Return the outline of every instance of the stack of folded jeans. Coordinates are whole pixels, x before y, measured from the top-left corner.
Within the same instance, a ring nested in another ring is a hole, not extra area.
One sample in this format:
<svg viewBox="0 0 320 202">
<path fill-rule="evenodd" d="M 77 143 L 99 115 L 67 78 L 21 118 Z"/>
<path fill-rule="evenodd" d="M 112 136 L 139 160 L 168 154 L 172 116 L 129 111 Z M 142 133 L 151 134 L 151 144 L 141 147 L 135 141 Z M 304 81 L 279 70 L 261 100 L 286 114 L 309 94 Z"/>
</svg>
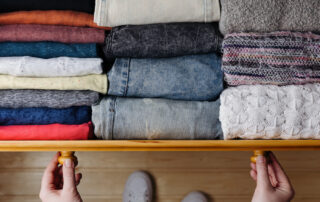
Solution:
<svg viewBox="0 0 320 202">
<path fill-rule="evenodd" d="M 104 55 L 107 59 L 115 59 L 113 66 L 108 72 L 109 85 L 108 94 L 99 104 L 92 107 L 92 119 L 95 129 L 96 136 L 103 139 L 216 139 L 222 137 L 222 132 L 219 120 L 219 109 L 220 103 L 219 96 L 223 88 L 223 74 L 221 70 L 221 57 L 220 57 L 222 37 L 219 33 L 217 25 L 214 21 L 218 21 L 220 17 L 220 8 L 218 0 L 209 0 L 204 2 L 200 0 L 166 0 L 162 1 L 154 0 L 97 0 L 94 19 L 100 25 L 113 27 L 109 34 L 107 35 L 103 49 Z"/>
<path fill-rule="evenodd" d="M 233 87 L 226 90 L 221 97 L 220 118 L 225 139 L 239 138 L 244 139 L 320 139 L 319 104 L 319 92 L 320 72 L 320 35 L 311 32 L 320 32 L 320 26 L 319 15 L 320 1 L 316 0 L 307 0 L 303 1 L 297 0 L 258 0 L 252 1 L 240 0 L 236 1 L 230 0 L 221 0 L 222 12 L 220 27 L 222 33 L 226 34 L 223 44 L 223 58 L 222 65 L 226 82 Z"/>
<path fill-rule="evenodd" d="M 75 3 L 71 0 L 45 1 L 36 0 L 24 1 L 11 0 L 9 1 L 1 1 L 0 6 L 0 123 L 0 140 L 81 140 L 93 137 L 91 118 L 91 105 L 99 101 L 99 93 L 107 94 L 107 76 L 103 75 L 102 60 L 98 57 L 97 44 L 105 42 L 105 28 L 99 28 L 93 21 L 93 14 L 94 0 L 80 0 Z"/>
</svg>

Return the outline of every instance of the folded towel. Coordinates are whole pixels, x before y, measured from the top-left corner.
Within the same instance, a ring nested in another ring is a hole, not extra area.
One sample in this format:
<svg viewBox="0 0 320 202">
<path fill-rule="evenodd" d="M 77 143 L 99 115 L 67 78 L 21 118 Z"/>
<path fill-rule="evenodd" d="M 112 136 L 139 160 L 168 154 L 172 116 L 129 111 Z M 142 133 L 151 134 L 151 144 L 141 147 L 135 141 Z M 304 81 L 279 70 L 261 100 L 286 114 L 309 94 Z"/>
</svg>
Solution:
<svg viewBox="0 0 320 202">
<path fill-rule="evenodd" d="M 4 90 L 9 89 L 23 89 L 46 90 L 89 90 L 99 92 L 106 95 L 107 89 L 107 75 L 93 75 L 74 77 L 56 77 L 44 78 L 22 77 L 17 77 L 5 75 L 0 75 L 0 89 Z"/>
<path fill-rule="evenodd" d="M 214 100 L 218 98 L 223 88 L 223 74 L 221 70 L 221 58 L 215 54 L 206 54 L 202 55 L 194 55 L 168 58 L 148 59 L 117 58 L 111 70 L 108 72 L 109 86 L 108 94 L 116 96 L 133 97 L 165 98 L 183 100 Z"/>
<path fill-rule="evenodd" d="M 0 90 L 0 107 L 5 108 L 29 108 L 38 107 L 61 108 L 66 108 L 74 106 L 90 106 L 98 102 L 99 98 L 99 93 L 91 91 L 75 91 L 39 90 Z"/>
<path fill-rule="evenodd" d="M 251 85 L 229 88 L 222 93 L 221 98 L 220 119 L 224 135 L 224 139 L 232 139 L 236 138 L 247 139 L 320 139 L 320 84 L 309 84 L 305 85 L 293 85 L 280 87 L 271 85 Z"/>
<path fill-rule="evenodd" d="M 92 124 L 91 122 L 79 125 L 64 125 L 60 124 L 42 125 L 31 125 L 9 126 L 0 126 L 0 140 L 87 140 L 93 138 Z"/>
<path fill-rule="evenodd" d="M 107 58 L 118 57 L 162 57 L 170 57 L 194 54 L 197 54 L 213 52 L 220 52 L 222 42 L 222 38 L 218 31 L 218 26 L 214 23 L 173 23 L 171 24 L 154 24 L 150 25 L 124 26 L 113 28 L 110 33 L 106 38 L 106 44 L 104 47 L 104 53 Z"/>
<path fill-rule="evenodd" d="M 82 124 L 91 121 L 91 107 L 82 107 L 74 107 L 62 109 L 44 108 L 19 108 L 15 109 L 7 108 L 0 108 L 0 125 L 45 125 L 58 123 L 63 124 L 75 125 L 76 124 Z"/>
<path fill-rule="evenodd" d="M 320 0 L 248 0 L 221 0 L 221 12 L 220 29 L 223 34 L 226 34 L 236 32 L 262 32 L 285 31 L 320 31 L 320 11 L 319 13 L 320 5 Z"/>
<path fill-rule="evenodd" d="M 226 35 L 223 45 L 224 54 L 223 57 L 223 70 L 225 74 L 225 79 L 229 85 L 254 84 L 272 84 L 277 85 L 300 84 L 315 82 L 320 82 L 320 35 L 310 33 L 288 32 L 276 32 L 263 34 L 255 33 L 238 33 Z"/>
<path fill-rule="evenodd" d="M 15 76 L 38 77 L 56 77 L 79 76 L 83 76 L 93 74 L 102 74 L 102 60 L 99 58 L 81 58 L 61 57 L 48 59 L 44 59 L 26 56 L 22 57 L 0 57 L 0 74 L 12 75 Z"/>
<path fill-rule="evenodd" d="M 207 1 L 199 0 L 145 0 L 96 0 L 94 20 L 98 25 L 113 27 L 122 25 L 135 24 L 135 25 L 142 24 L 166 23 L 177 22 L 206 22 L 219 21 L 220 17 L 220 9 L 219 0 L 205 0 Z"/>
<path fill-rule="evenodd" d="M 89 58 L 97 58 L 97 48 L 96 44 L 92 43 L 88 44 L 69 44 L 50 42 L 21 43 L 15 42 L 4 42 L 0 44 L 0 57 L 23 56 L 29 56 L 43 58 L 66 57 Z"/>
<path fill-rule="evenodd" d="M 110 29 L 105 27 L 100 27 L 95 23 L 93 21 L 93 15 L 81 12 L 71 11 L 65 11 L 53 10 L 43 11 L 36 10 L 32 11 L 20 11 L 0 14 L 0 24 L 31 24 L 54 25 L 62 25 L 69 26 L 86 27 L 90 27 L 104 29 Z"/>
<path fill-rule="evenodd" d="M 49 25 L 44 25 L 14 24 L 12 25 L 4 25 L 0 26 L 0 42 L 32 42 L 49 41 L 67 43 L 104 43 L 105 37 L 105 31 L 100 29 L 80 27 L 61 26 Z"/>
<path fill-rule="evenodd" d="M 28 0 L 24 1 L 18 0 L 1 0 L 0 5 L 0 12 L 8 12 L 26 10 L 70 10 L 83 12 L 92 13 L 94 12 L 94 7 L 95 3 L 94 0 L 76 0 L 78 1 L 70 0 L 52 0 L 48 1 L 38 0 Z"/>
<path fill-rule="evenodd" d="M 160 99 L 142 99 L 126 98 L 106 97 L 97 105 L 92 107 L 92 120 L 94 124 L 96 136 L 103 139 L 118 139 L 118 140 L 145 139 L 216 139 L 222 136 L 221 126 L 218 118 L 220 101 L 212 102 L 201 102 L 179 101 Z"/>
</svg>

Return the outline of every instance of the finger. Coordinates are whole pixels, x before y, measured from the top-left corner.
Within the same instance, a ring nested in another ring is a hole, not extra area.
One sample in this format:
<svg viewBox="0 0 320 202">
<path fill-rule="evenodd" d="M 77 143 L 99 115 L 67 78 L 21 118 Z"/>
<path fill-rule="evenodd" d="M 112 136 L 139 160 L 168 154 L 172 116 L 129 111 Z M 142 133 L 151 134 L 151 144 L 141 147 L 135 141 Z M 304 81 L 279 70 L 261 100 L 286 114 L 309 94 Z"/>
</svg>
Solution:
<svg viewBox="0 0 320 202">
<path fill-rule="evenodd" d="M 252 170 L 256 171 L 256 164 L 251 162 L 250 165 L 251 166 Z"/>
<path fill-rule="evenodd" d="M 252 170 L 250 171 L 250 175 L 254 181 L 257 181 L 257 175 L 256 171 Z"/>
<path fill-rule="evenodd" d="M 266 159 L 264 156 L 261 155 L 257 157 L 256 165 L 257 173 L 257 186 L 263 188 L 263 189 L 272 187 L 269 178 L 268 169 Z"/>
<path fill-rule="evenodd" d="M 284 171 L 284 170 L 273 153 L 271 151 L 270 156 L 271 162 L 273 166 L 275 173 L 277 179 L 279 183 L 279 186 L 281 183 L 281 186 L 285 186 L 292 187 L 290 181 L 288 177 Z"/>
<path fill-rule="evenodd" d="M 81 173 L 77 173 L 79 174 L 76 174 L 75 178 L 76 184 L 77 187 L 80 183 L 82 178 L 82 174 Z"/>
<path fill-rule="evenodd" d="M 63 190 L 70 191 L 72 191 L 76 189 L 75 178 L 75 173 L 74 162 L 70 159 L 66 159 L 63 165 L 63 180 L 64 184 L 63 186 Z"/>
<path fill-rule="evenodd" d="M 60 155 L 58 152 L 53 158 L 46 168 L 42 178 L 41 187 L 46 189 L 48 188 L 52 188 L 53 184 L 54 186 L 55 172 L 57 168 L 58 162 L 58 158 Z"/>
<path fill-rule="evenodd" d="M 277 178 L 275 174 L 274 168 L 273 168 L 272 164 L 268 164 L 268 169 L 269 177 L 271 184 L 273 187 L 277 187 L 278 183 Z"/>
</svg>

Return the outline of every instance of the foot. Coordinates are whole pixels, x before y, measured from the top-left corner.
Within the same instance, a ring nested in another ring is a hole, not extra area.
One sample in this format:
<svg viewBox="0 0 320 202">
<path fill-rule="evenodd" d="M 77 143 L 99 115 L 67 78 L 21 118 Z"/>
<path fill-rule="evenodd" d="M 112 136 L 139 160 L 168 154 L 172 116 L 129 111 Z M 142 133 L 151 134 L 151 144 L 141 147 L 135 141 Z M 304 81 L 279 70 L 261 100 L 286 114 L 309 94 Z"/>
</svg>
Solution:
<svg viewBox="0 0 320 202">
<path fill-rule="evenodd" d="M 208 202 L 208 200 L 204 194 L 200 192 L 192 192 L 188 194 L 182 201 L 183 202 Z"/>
<path fill-rule="evenodd" d="M 146 173 L 141 171 L 137 171 L 137 172 L 132 173 L 129 177 L 126 183 L 125 188 L 123 195 L 123 202 L 152 202 L 152 196 L 153 192 L 152 183 L 150 177 Z"/>
</svg>

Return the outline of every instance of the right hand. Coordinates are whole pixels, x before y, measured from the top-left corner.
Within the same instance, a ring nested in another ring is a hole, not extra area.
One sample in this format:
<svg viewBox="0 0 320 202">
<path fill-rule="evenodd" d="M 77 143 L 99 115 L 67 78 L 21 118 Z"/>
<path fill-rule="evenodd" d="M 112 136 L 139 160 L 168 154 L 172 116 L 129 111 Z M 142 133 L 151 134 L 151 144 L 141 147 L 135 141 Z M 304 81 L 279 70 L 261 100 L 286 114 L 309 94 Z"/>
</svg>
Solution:
<svg viewBox="0 0 320 202">
<path fill-rule="evenodd" d="M 293 199 L 294 195 L 294 191 L 289 179 L 285 173 L 283 169 L 277 160 L 273 153 L 270 153 L 270 164 L 268 164 L 266 158 L 263 156 L 258 156 L 256 164 L 251 163 L 251 169 L 250 174 L 252 178 L 256 181 L 257 185 L 251 202 L 289 202 Z"/>
<path fill-rule="evenodd" d="M 80 183 L 82 176 L 81 174 L 75 174 L 75 168 L 73 160 L 68 159 L 65 161 L 63 166 L 58 167 L 58 161 L 59 153 L 57 153 L 45 170 L 42 180 L 41 186 L 41 190 L 39 195 L 42 202 L 83 202 L 76 186 Z"/>
</svg>

